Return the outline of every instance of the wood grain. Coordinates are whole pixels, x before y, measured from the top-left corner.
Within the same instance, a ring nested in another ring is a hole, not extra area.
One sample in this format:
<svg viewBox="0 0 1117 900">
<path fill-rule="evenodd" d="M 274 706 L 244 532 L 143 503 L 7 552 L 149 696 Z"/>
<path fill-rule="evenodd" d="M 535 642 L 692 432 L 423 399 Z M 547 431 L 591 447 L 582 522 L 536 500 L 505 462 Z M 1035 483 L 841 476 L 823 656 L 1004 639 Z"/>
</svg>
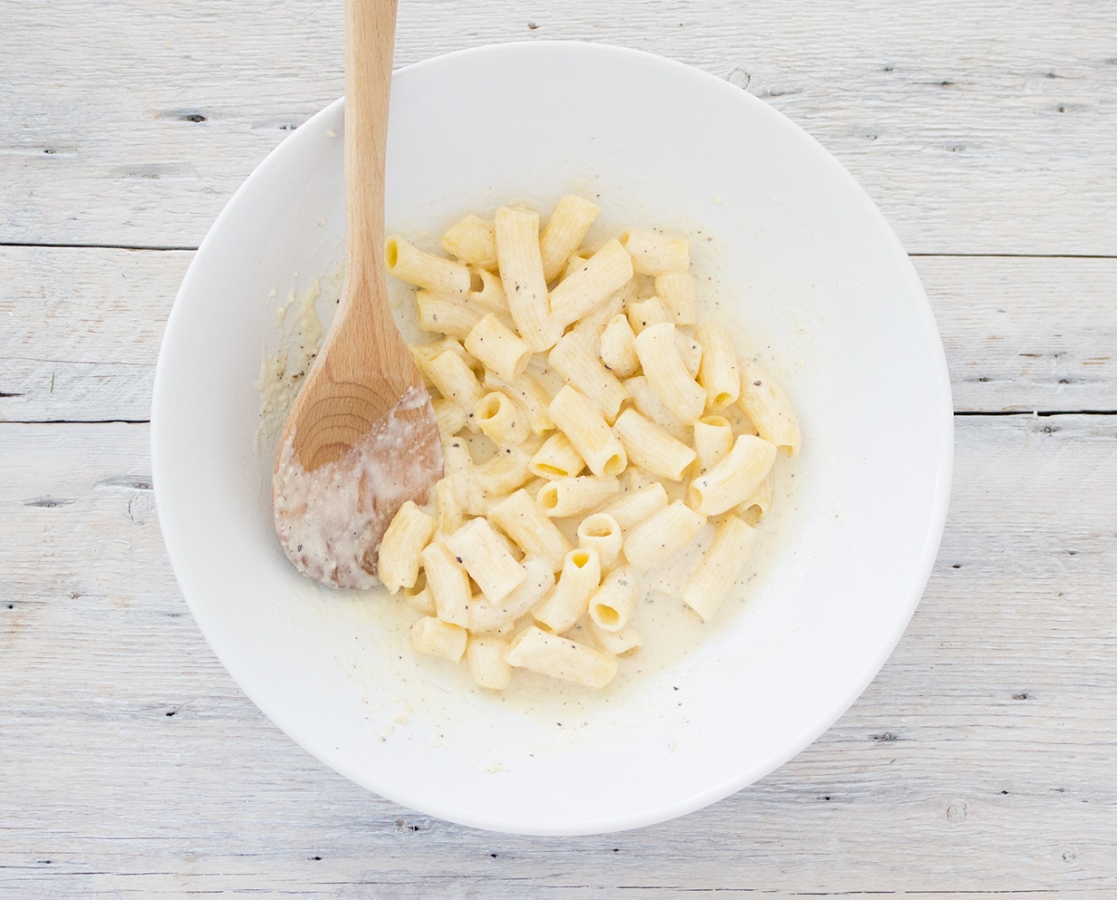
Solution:
<svg viewBox="0 0 1117 900">
<path fill-rule="evenodd" d="M 1017 417 L 959 419 L 955 489 L 942 552 L 923 601 L 892 659 L 854 707 L 820 740 L 768 778 L 708 809 L 654 828 L 604 837 L 546 840 L 488 834 L 428 819 L 369 794 L 304 755 L 245 699 L 210 653 L 172 583 L 145 483 L 147 428 L 142 425 L 3 426 L 9 452 L 0 458 L 0 503 L 11 526 L 0 552 L 0 637 L 5 689 L 0 695 L 0 829 L 0 894 L 24 897 L 177 896 L 193 891 L 251 891 L 307 897 L 514 897 L 604 897 L 667 897 L 692 892 L 853 893 L 1049 892 L 1058 896 L 1104 896 L 1117 889 L 1117 757 L 1113 698 L 1117 689 L 1117 610 L 1109 600 L 1117 566 L 1117 420 L 1092 416 Z M 1072 496 L 1073 521 L 1061 513 Z"/>
<path fill-rule="evenodd" d="M 611 16 L 592 0 L 562 4 L 415 0 L 401 4 L 395 63 L 402 65 L 454 50 L 508 40 L 575 39 L 621 44 L 680 60 L 732 81 L 777 107 L 819 139 L 866 188 L 912 253 L 1117 254 L 1117 174 L 1112 149 L 1117 143 L 1117 62 L 1113 3 L 1002 0 L 855 4 L 741 4 L 732 1 L 633 3 Z M 274 0 L 246 5 L 209 0 L 183 5 L 136 0 L 107 7 L 91 0 L 8 4 L 0 40 L 0 83 L 5 84 L 5 115 L 12 124 L 0 141 L 0 241 L 195 247 L 229 196 L 258 162 L 294 127 L 342 93 L 342 2 Z"/>
</svg>

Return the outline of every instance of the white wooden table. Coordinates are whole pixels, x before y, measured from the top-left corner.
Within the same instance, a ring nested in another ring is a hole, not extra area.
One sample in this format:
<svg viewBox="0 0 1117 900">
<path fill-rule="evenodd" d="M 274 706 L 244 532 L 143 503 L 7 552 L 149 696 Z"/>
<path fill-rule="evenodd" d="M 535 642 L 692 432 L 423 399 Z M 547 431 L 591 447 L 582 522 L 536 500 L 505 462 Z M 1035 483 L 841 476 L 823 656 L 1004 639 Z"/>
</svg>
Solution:
<svg viewBox="0 0 1117 900">
<path fill-rule="evenodd" d="M 1117 4 L 1113 0 L 842 3 L 619 0 L 615 3 L 400 0 L 397 65 L 485 42 L 563 38 L 619 43 L 667 56 L 724 77 L 777 107 L 816 136 L 865 185 L 909 250 L 931 298 L 949 357 L 957 415 L 957 458 L 952 508 L 937 567 L 909 630 L 875 682 L 827 735 L 768 778 L 711 808 L 659 826 L 613 836 L 555 840 L 498 836 L 431 820 L 369 794 L 304 754 L 242 695 L 200 636 L 169 570 L 152 501 L 147 428 L 152 377 L 164 321 L 193 249 L 238 184 L 289 131 L 343 92 L 341 1 L 0 0 L 0 898 L 107 897 L 237 893 L 289 897 L 575 898 L 835 894 L 1117 896 L 1117 128 Z"/>
</svg>

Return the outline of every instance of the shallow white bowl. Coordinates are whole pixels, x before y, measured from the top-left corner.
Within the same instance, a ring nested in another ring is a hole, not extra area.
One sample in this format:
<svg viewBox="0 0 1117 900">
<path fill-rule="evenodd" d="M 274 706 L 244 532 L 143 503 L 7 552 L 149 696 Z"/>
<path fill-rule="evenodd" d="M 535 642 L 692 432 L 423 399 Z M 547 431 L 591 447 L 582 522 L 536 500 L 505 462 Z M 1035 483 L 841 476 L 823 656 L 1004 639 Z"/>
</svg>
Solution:
<svg viewBox="0 0 1117 900">
<path fill-rule="evenodd" d="M 340 100 L 314 117 L 273 152 L 237 192 L 200 247 L 174 304 L 158 365 L 151 422 L 155 494 L 166 546 L 188 604 L 215 652 L 242 688 L 288 735 L 324 762 L 371 790 L 428 814 L 487 829 L 540 834 L 592 833 L 650 824 L 702 807 L 756 780 L 789 759 L 832 724 L 878 672 L 908 623 L 934 563 L 947 509 L 953 449 L 951 399 L 943 351 L 925 295 L 901 246 L 871 201 L 842 167 L 799 127 L 737 87 L 683 65 L 610 46 L 532 42 L 461 52 L 406 68 L 394 76 L 386 211 L 390 228 L 426 241 L 467 212 L 488 213 L 503 202 L 528 202 L 545 213 L 565 191 L 589 193 L 603 209 L 602 234 L 625 225 L 659 225 L 691 236 L 696 267 L 723 310 L 746 325 L 742 343 L 780 376 L 801 416 L 805 448 L 792 469 L 794 488 L 766 532 L 752 578 L 693 651 L 582 701 L 577 690 L 533 701 L 522 690 L 503 701 L 476 691 L 446 662 L 411 657 L 399 625 L 406 615 L 395 600 L 333 594 L 311 586 L 288 566 L 273 532 L 268 495 L 272 447 L 257 448 L 259 360 L 275 324 L 273 287 L 282 295 L 336 264 L 342 253 L 343 191 Z"/>
</svg>

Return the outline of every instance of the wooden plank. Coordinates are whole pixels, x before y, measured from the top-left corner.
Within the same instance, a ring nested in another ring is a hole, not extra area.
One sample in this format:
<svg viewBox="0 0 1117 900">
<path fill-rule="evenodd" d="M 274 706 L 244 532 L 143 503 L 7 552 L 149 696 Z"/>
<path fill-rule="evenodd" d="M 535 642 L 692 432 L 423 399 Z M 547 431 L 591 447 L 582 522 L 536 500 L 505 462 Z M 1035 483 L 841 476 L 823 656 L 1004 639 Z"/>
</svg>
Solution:
<svg viewBox="0 0 1117 900">
<path fill-rule="evenodd" d="M 321 767 L 276 730 L 239 692 L 204 644 L 172 583 L 146 487 L 146 425 L 0 425 L 0 708 L 0 894 L 22 897 L 179 896 L 189 891 L 239 890 L 317 898 L 510 897 L 574 898 L 663 898 L 715 890 L 721 895 L 900 892 L 917 897 L 1021 891 L 1065 897 L 1107 896 L 1117 891 L 1117 718 L 1117 610 L 1110 601 L 1117 570 L 1117 419 L 1096 416 L 960 418 L 953 506 L 938 564 L 915 618 L 889 663 L 853 708 L 820 740 L 768 778 L 707 810 L 652 828 L 612 836 L 551 840 L 492 835 L 419 816 L 367 793 Z"/>
<path fill-rule="evenodd" d="M 509 40 L 574 39 L 622 44 L 677 59 L 733 81 L 781 110 L 813 134 L 844 163 L 881 207 L 909 251 L 925 253 L 1117 254 L 1117 168 L 1111 164 L 1117 137 L 1117 60 L 1112 39 L 1113 3 L 990 0 L 943 5 L 924 1 L 894 9 L 875 3 L 836 6 L 797 2 L 762 5 L 715 0 L 701 4 L 631 3 L 619 14 L 605 16 L 596 0 L 572 0 L 561 8 L 492 1 L 416 0 L 400 5 L 397 65 L 468 47 Z M 27 242 L 194 246 L 243 178 L 293 127 L 342 93 L 341 3 L 288 0 L 243 5 L 211 0 L 184 5 L 141 0 L 106 8 L 93 0 L 10 4 L 0 38 L 0 80 L 5 86 L 5 128 L 0 150 L 0 242 Z"/>
<path fill-rule="evenodd" d="M 0 421 L 140 421 L 149 417 L 153 375 L 164 323 L 192 253 L 78 248 L 0 248 L 0 269 L 9 274 L 0 286 Z M 1044 410 L 1042 411 L 1117 410 L 1117 259 L 915 258 L 915 263 L 935 311 L 950 367 L 955 408 L 967 411 Z"/>
</svg>

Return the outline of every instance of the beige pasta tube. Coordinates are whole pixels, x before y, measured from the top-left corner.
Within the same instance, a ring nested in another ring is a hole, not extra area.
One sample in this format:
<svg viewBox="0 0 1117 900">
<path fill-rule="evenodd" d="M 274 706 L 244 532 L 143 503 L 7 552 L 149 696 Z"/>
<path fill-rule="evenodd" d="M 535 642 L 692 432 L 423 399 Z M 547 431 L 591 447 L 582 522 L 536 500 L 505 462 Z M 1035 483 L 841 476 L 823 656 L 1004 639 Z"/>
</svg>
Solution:
<svg viewBox="0 0 1117 900">
<path fill-rule="evenodd" d="M 709 409 L 717 411 L 738 400 L 741 384 L 740 371 L 732 338 L 727 328 L 716 324 L 706 324 L 697 326 L 695 337 L 702 350 L 697 380 L 707 393 Z"/>
<path fill-rule="evenodd" d="M 409 499 L 399 509 L 385 532 L 380 545 L 377 571 L 382 582 L 391 594 L 395 594 L 403 587 L 409 588 L 415 585 L 420 565 L 420 553 L 430 540 L 435 530 L 435 520 Z"/>
<path fill-rule="evenodd" d="M 496 636 L 470 636 L 464 652 L 472 675 L 477 684 L 482 687 L 494 690 L 503 690 L 510 682 L 512 675 L 512 668 L 506 660 L 505 655 L 508 648 L 508 642 Z"/>
<path fill-rule="evenodd" d="M 527 416 L 528 424 L 534 434 L 539 435 L 555 427 L 548 410 L 552 398 L 533 376 L 526 373 L 522 374 L 513 383 L 502 378 L 487 370 L 483 381 L 486 388 L 499 391 L 514 399 Z"/>
<path fill-rule="evenodd" d="M 443 397 L 452 400 L 466 412 L 467 424 L 473 425 L 475 407 L 485 394 L 473 372 L 459 354 L 447 351 L 429 361 L 426 368 L 429 377 Z"/>
<path fill-rule="evenodd" d="M 703 352 L 703 347 L 696 339 L 689 337 L 676 328 L 675 339 L 676 345 L 688 375 L 692 378 L 697 379 L 699 374 Z"/>
<path fill-rule="evenodd" d="M 486 519 L 476 518 L 465 524 L 445 541 L 446 548 L 451 551 L 490 602 L 498 603 L 525 578 L 525 572 L 499 540 Z"/>
<path fill-rule="evenodd" d="M 425 572 L 421 571 L 414 587 L 403 589 L 404 597 L 407 604 L 420 613 L 427 616 L 437 616 L 437 611 L 433 596 L 426 582 Z"/>
<path fill-rule="evenodd" d="M 524 630 L 511 642 L 506 653 L 507 662 L 514 667 L 522 667 L 543 675 L 574 682 L 591 689 L 602 689 L 616 674 L 617 660 L 611 655 L 531 626 Z"/>
<path fill-rule="evenodd" d="M 677 325 L 692 325 L 698 321 L 698 308 L 697 281 L 693 275 L 687 272 L 679 271 L 660 274 L 655 279 L 656 294 Z"/>
<path fill-rule="evenodd" d="M 413 623 L 409 636 L 411 645 L 416 651 L 424 654 L 438 656 L 454 662 L 460 661 L 466 649 L 468 635 L 465 628 L 430 616 L 424 616 Z"/>
<path fill-rule="evenodd" d="M 619 556 L 623 540 L 623 536 L 620 526 L 612 516 L 604 513 L 595 513 L 584 518 L 578 525 L 577 532 L 579 546 L 585 549 L 593 549 L 597 552 L 602 570 L 607 571 L 613 568 Z"/>
<path fill-rule="evenodd" d="M 673 271 L 685 272 L 689 267 L 689 242 L 685 240 L 669 238 L 661 234 L 640 230 L 632 230 L 622 236 L 620 242 L 633 258 L 633 266 L 636 273 L 656 276 Z"/>
<path fill-rule="evenodd" d="M 434 490 L 436 534 L 444 537 L 452 534 L 460 528 L 463 523 L 463 512 L 462 507 L 455 494 L 452 481 L 446 477 L 436 483 Z"/>
<path fill-rule="evenodd" d="M 721 415 L 709 415 L 697 420 L 693 424 L 694 447 L 697 455 L 695 464 L 696 474 L 703 474 L 709 471 L 731 451 L 734 443 L 734 433 L 729 421 Z"/>
<path fill-rule="evenodd" d="M 675 326 L 671 324 L 652 325 L 637 336 L 635 342 L 637 352 L 646 377 L 660 399 L 683 422 L 690 423 L 701 416 L 706 404 L 707 394 L 689 375 L 680 356 L 675 340 Z"/>
<path fill-rule="evenodd" d="M 656 424 L 677 440 L 684 441 L 690 437 L 688 426 L 671 410 L 665 405 L 644 375 L 638 375 L 624 381 L 625 386 L 635 403 L 636 409 L 645 417 Z"/>
<path fill-rule="evenodd" d="M 399 236 L 393 236 L 386 242 L 385 257 L 388 272 L 402 280 L 433 292 L 449 294 L 465 294 L 470 290 L 471 280 L 467 267 L 461 263 L 435 256 L 421 251 Z"/>
<path fill-rule="evenodd" d="M 549 437 L 531 459 L 528 467 L 533 475 L 549 479 L 577 476 L 585 469 L 585 462 L 564 433 L 558 430 Z"/>
<path fill-rule="evenodd" d="M 598 628 L 608 632 L 618 632 L 626 627 L 629 617 L 640 597 L 640 585 L 635 571 L 626 567 L 620 567 L 608 573 L 600 586 L 591 596 L 588 610 L 590 618 Z"/>
<path fill-rule="evenodd" d="M 737 404 L 749 417 L 758 430 L 759 436 L 771 442 L 778 448 L 786 448 L 791 456 L 798 455 L 801 443 L 801 433 L 797 416 L 785 393 L 770 375 L 762 367 L 750 361 L 741 360 L 741 389 Z"/>
<path fill-rule="evenodd" d="M 646 329 L 654 325 L 673 323 L 672 317 L 667 313 L 658 297 L 654 296 L 645 300 L 627 303 L 626 313 L 630 326 L 636 336 Z"/>
<path fill-rule="evenodd" d="M 526 417 L 519 408 L 511 399 L 501 392 L 491 392 L 481 398 L 474 409 L 474 422 L 481 432 L 498 444 L 504 446 L 520 444 L 524 442 L 530 433 Z"/>
<path fill-rule="evenodd" d="M 756 530 L 735 516 L 729 515 L 719 524 L 713 541 L 683 591 L 682 597 L 685 603 L 697 612 L 705 622 L 709 622 L 723 603 L 743 571 L 752 550 L 756 535 Z"/>
<path fill-rule="evenodd" d="M 550 631 L 559 634 L 571 628 L 587 611 L 591 593 L 598 587 L 601 577 L 600 561 L 595 550 L 576 548 L 566 555 L 556 587 L 547 598 L 532 611 L 533 617 Z"/>
<path fill-rule="evenodd" d="M 446 296 L 419 290 L 416 295 L 419 327 L 424 331 L 452 336 L 461 339 L 466 338 L 484 315 L 479 309 Z"/>
<path fill-rule="evenodd" d="M 522 375 L 531 359 L 532 351 L 526 342 L 502 324 L 495 314 L 490 313 L 475 324 L 464 340 L 465 349 L 502 379 L 512 381 Z"/>
<path fill-rule="evenodd" d="M 603 651 L 615 657 L 622 657 L 634 655 L 644 644 L 643 638 L 629 625 L 617 632 L 606 631 L 600 627 L 590 617 L 589 622 L 590 632 Z"/>
<path fill-rule="evenodd" d="M 601 360 L 610 371 L 623 378 L 631 377 L 639 370 L 640 364 L 635 348 L 635 335 L 626 316 L 622 314 L 612 318 L 601 335 L 599 347 Z"/>
<path fill-rule="evenodd" d="M 578 391 L 567 385 L 555 396 L 548 409 L 553 421 L 563 431 L 594 474 L 600 476 L 614 476 L 620 474 L 627 465 L 627 458 L 623 447 L 597 407 Z"/>
<path fill-rule="evenodd" d="M 590 226 L 599 212 L 599 208 L 591 202 L 575 195 L 567 195 L 560 199 L 539 238 L 540 252 L 546 282 L 553 281 L 563 269 L 567 260 L 579 246 Z"/>
<path fill-rule="evenodd" d="M 739 504 L 734 510 L 735 514 L 744 520 L 747 524 L 754 525 L 765 515 L 771 506 L 774 497 L 775 471 L 774 465 L 752 494 Z"/>
<path fill-rule="evenodd" d="M 528 557 L 535 556 L 545 561 L 554 572 L 561 569 L 565 555 L 572 549 L 570 543 L 535 500 L 522 488 L 492 506 L 489 517 L 493 523 L 503 530 Z"/>
<path fill-rule="evenodd" d="M 621 405 L 629 396 L 621 382 L 590 352 L 583 338 L 575 334 L 569 334 L 559 340 L 548 356 L 548 362 L 566 383 L 594 402 L 603 413 L 606 421 L 611 424 L 615 420 Z"/>
<path fill-rule="evenodd" d="M 468 298 L 473 305 L 487 311 L 500 314 L 502 318 L 511 321 L 507 300 L 502 283 L 499 277 L 486 269 L 480 268 L 471 270 L 471 274 L 475 274 L 481 281 L 481 291 L 470 291 Z"/>
<path fill-rule="evenodd" d="M 623 314 L 626 304 L 630 298 L 635 296 L 635 281 L 630 281 L 627 285 L 608 297 L 604 302 L 591 312 L 576 322 L 570 332 L 588 339 L 592 347 L 596 344 L 608 323 L 618 315 Z"/>
<path fill-rule="evenodd" d="M 709 471 L 694 478 L 687 488 L 687 505 L 702 515 L 716 515 L 732 508 L 748 498 L 764 479 L 773 465 L 777 452 L 774 444 L 760 438 L 749 435 L 739 435 L 729 453 Z"/>
<path fill-rule="evenodd" d="M 465 427 L 469 419 L 465 410 L 454 401 L 440 396 L 432 401 L 432 405 L 441 439 L 445 441 L 455 435 Z"/>
<path fill-rule="evenodd" d="M 477 470 L 463 439 L 453 438 L 443 444 L 443 458 L 445 478 L 449 483 L 460 508 L 468 515 L 485 515 L 488 510 L 488 504 Z"/>
<path fill-rule="evenodd" d="M 476 362 L 466 352 L 459 341 L 452 337 L 445 337 L 439 340 L 427 344 L 413 345 L 408 348 L 425 377 L 427 378 L 426 367 L 429 362 L 444 352 L 452 351 L 463 357 L 467 365 L 471 367 Z"/>
<path fill-rule="evenodd" d="M 476 266 L 489 271 L 497 267 L 496 241 L 493 227 L 471 213 L 447 230 L 440 241 L 443 250 L 470 266 Z"/>
<path fill-rule="evenodd" d="M 478 477 L 485 492 L 488 497 L 502 497 L 520 488 L 534 477 L 528 466 L 532 458 L 530 449 L 525 449 L 524 445 L 503 447 L 495 454 L 477 468 Z"/>
<path fill-rule="evenodd" d="M 547 287 L 542 264 L 538 234 L 539 214 L 526 210 L 501 207 L 495 213 L 495 232 L 500 273 L 512 317 L 521 336 L 536 353 L 547 350 L 562 336 L 562 330 L 550 315 Z"/>
<path fill-rule="evenodd" d="M 525 572 L 525 579 L 499 605 L 512 621 L 520 618 L 525 615 L 549 594 L 555 585 L 556 581 L 551 565 L 540 558 L 529 556 L 522 561 L 521 565 Z"/>
<path fill-rule="evenodd" d="M 548 482 L 538 493 L 537 501 L 551 518 L 560 518 L 578 515 L 600 505 L 619 493 L 620 487 L 616 477 L 580 476 L 554 479 Z"/>
<path fill-rule="evenodd" d="M 681 480 L 685 471 L 696 458 L 696 451 L 674 438 L 633 409 L 627 409 L 617 418 L 614 428 L 624 447 L 630 464 L 647 470 L 658 476 L 674 481 Z"/>
<path fill-rule="evenodd" d="M 614 503 L 605 508 L 604 512 L 614 519 L 623 531 L 628 531 L 667 507 L 669 502 L 668 496 L 662 484 L 657 481 L 625 494 Z"/>
<path fill-rule="evenodd" d="M 471 597 L 469 575 L 445 544 L 440 542 L 427 545 L 422 552 L 421 556 L 429 590 L 433 598 L 439 619 L 466 628 L 469 623 L 469 608 Z"/>
<path fill-rule="evenodd" d="M 631 565 L 640 571 L 648 570 L 666 562 L 690 542 L 706 522 L 706 517 L 689 508 L 681 501 L 676 501 L 626 533 L 623 547 L 624 555 Z"/>
<path fill-rule="evenodd" d="M 617 240 L 610 240 L 581 266 L 561 281 L 550 293 L 550 313 L 560 327 L 565 328 L 590 312 L 627 283 L 633 276 L 632 259 Z"/>
</svg>

